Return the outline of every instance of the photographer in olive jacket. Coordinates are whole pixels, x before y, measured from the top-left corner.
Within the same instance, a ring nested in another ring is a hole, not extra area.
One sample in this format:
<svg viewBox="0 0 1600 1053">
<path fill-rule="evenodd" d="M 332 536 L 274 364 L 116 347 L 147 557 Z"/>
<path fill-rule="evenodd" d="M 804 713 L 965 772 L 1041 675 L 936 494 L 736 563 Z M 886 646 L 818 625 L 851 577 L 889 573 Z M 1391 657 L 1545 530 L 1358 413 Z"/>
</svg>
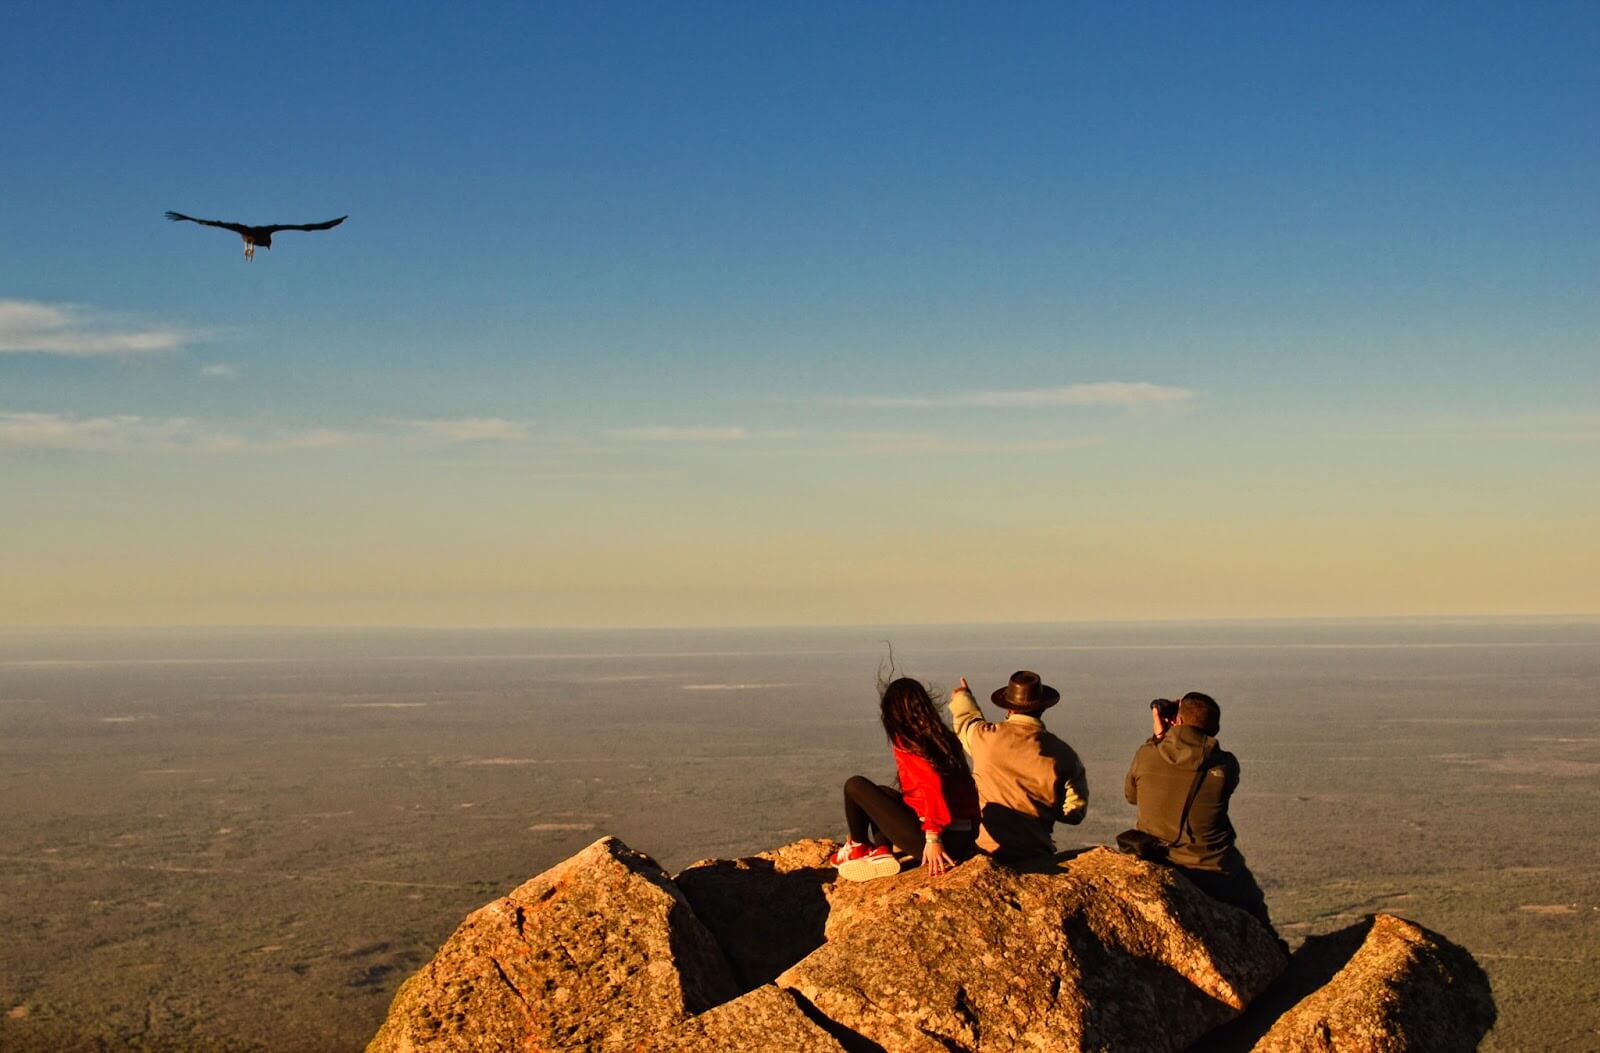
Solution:
<svg viewBox="0 0 1600 1053">
<path fill-rule="evenodd" d="M 1228 814 L 1229 801 L 1240 780 L 1238 759 L 1221 747 L 1216 737 L 1220 727 L 1220 707 L 1210 696 L 1192 691 L 1179 701 L 1176 721 L 1147 740 L 1137 752 L 1124 782 L 1127 802 L 1138 806 L 1137 829 L 1159 839 L 1165 850 L 1163 860 L 1185 874 L 1195 885 L 1213 897 L 1247 911 L 1273 931 L 1263 894 L 1235 844 L 1236 835 Z"/>
</svg>

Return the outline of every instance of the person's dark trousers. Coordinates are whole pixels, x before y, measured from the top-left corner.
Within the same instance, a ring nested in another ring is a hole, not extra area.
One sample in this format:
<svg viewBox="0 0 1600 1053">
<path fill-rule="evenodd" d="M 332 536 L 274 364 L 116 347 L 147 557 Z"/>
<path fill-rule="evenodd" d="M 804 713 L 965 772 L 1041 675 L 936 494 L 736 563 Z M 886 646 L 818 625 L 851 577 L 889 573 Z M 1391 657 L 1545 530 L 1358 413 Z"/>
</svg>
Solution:
<svg viewBox="0 0 1600 1053">
<path fill-rule="evenodd" d="M 1220 871 L 1199 870 L 1178 866 L 1174 867 L 1201 890 L 1213 898 L 1243 910 L 1255 918 L 1277 939 L 1278 934 L 1271 921 L 1263 892 L 1241 855 L 1234 852 L 1225 862 L 1225 869 Z"/>
<path fill-rule="evenodd" d="M 852 841 L 868 845 L 892 844 L 902 852 L 920 857 L 924 847 L 925 837 L 919 818 L 904 802 L 899 790 L 877 784 L 862 776 L 852 776 L 844 785 L 844 803 L 849 836 Z M 971 832 L 946 830 L 943 841 L 946 853 L 955 859 L 962 859 L 971 854 L 973 836 Z"/>
</svg>

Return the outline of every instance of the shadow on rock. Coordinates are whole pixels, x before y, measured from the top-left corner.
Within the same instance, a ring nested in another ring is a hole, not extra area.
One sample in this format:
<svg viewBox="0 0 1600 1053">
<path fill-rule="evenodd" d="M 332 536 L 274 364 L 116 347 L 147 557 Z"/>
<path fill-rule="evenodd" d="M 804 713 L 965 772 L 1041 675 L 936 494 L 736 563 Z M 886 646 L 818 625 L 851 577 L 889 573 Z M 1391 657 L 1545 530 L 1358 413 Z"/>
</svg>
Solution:
<svg viewBox="0 0 1600 1053">
<path fill-rule="evenodd" d="M 1365 1051 L 1381 1036 L 1385 1053 L 1474 1051 L 1497 1017 L 1487 977 L 1469 953 L 1438 934 L 1392 915 L 1378 914 L 1337 932 L 1309 938 L 1292 957 L 1286 973 L 1238 1019 L 1214 1032 L 1191 1048 L 1206 1053 L 1275 1053 L 1294 1050 Z"/>
<path fill-rule="evenodd" d="M 1214 1032 L 1192 1048 L 1197 1053 L 1246 1053 L 1271 1029 L 1278 1019 L 1306 997 L 1327 985 L 1358 951 L 1373 926 L 1373 918 L 1369 916 L 1358 923 L 1333 933 L 1308 938 L 1292 955 L 1287 969 L 1277 982 L 1253 1002 L 1238 1019 Z"/>
<path fill-rule="evenodd" d="M 673 879 L 695 912 L 722 947 L 742 991 L 750 991 L 772 982 L 779 974 L 822 945 L 829 907 L 824 888 L 835 879 L 835 870 L 826 863 L 837 845 L 830 840 L 804 840 L 755 856 L 732 860 L 705 860 L 690 865 Z"/>
</svg>

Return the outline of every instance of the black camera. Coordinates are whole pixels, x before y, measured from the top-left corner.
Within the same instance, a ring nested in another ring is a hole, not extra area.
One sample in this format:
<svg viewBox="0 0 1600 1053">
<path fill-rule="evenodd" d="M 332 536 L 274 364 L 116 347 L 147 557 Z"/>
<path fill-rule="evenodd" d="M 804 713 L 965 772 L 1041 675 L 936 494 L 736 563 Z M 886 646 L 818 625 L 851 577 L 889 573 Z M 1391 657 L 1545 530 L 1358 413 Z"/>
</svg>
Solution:
<svg viewBox="0 0 1600 1053">
<path fill-rule="evenodd" d="M 1169 725 L 1175 722 L 1178 716 L 1179 706 L 1178 701 L 1167 699 L 1154 699 L 1150 704 L 1151 709 L 1155 710 L 1163 723 Z"/>
</svg>

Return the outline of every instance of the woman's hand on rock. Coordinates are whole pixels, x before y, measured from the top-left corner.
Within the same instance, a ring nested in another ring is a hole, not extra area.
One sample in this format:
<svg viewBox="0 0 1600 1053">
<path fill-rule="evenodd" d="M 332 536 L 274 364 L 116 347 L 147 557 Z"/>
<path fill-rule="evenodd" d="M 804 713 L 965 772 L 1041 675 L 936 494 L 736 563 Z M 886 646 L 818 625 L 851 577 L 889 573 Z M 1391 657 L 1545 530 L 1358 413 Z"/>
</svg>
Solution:
<svg viewBox="0 0 1600 1053">
<path fill-rule="evenodd" d="M 930 877 L 940 877 L 957 864 L 944 850 L 941 841 L 927 841 L 925 845 L 923 856 L 923 865 L 928 871 Z"/>
</svg>

